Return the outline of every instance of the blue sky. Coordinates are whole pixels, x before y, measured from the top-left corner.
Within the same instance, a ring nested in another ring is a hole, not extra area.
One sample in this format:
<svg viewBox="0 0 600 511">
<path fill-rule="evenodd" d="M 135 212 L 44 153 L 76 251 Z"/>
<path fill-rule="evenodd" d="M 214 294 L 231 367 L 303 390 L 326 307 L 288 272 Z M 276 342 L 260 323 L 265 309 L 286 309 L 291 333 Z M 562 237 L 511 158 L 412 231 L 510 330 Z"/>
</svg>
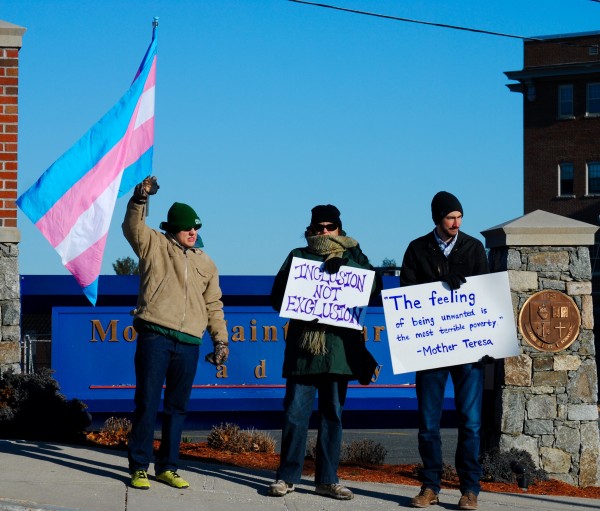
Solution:
<svg viewBox="0 0 600 511">
<path fill-rule="evenodd" d="M 204 246 L 224 275 L 274 275 L 290 249 L 304 244 L 302 236 L 314 204 L 330 203 L 338 205 L 347 234 L 356 238 L 375 266 L 390 257 L 399 264 L 409 241 L 431 229 L 430 200 L 439 189 L 459 196 L 465 212 L 463 230 L 481 238 L 480 231 L 523 215 L 522 96 L 509 92 L 504 71 L 522 69 L 524 44 L 519 40 L 387 20 L 302 5 L 285 0 L 105 0 L 98 2 L 75 0 L 0 0 L 0 19 L 26 28 L 20 55 L 19 193 L 23 192 L 118 100 L 130 83 L 150 41 L 152 17 L 160 17 L 159 31 L 154 172 L 162 188 L 152 202 L 148 223 L 156 229 L 174 200 L 191 204 L 202 218 Z M 589 0 L 421 1 L 337 0 L 333 5 L 389 15 L 527 36 L 600 30 L 600 4 Z M 19 212 L 21 274 L 66 274 L 58 255 L 24 215 Z M 119 257 L 134 256 L 120 229 L 127 198 L 118 201 L 108 239 L 102 274 L 113 274 L 112 263 Z"/>
</svg>

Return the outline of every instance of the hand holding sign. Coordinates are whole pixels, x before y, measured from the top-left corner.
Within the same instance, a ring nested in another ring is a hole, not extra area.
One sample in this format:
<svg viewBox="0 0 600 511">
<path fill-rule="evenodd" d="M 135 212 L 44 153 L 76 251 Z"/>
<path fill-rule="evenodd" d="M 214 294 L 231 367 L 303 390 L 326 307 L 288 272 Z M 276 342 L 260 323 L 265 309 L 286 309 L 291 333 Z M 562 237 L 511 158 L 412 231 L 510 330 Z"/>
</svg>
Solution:
<svg viewBox="0 0 600 511">
<path fill-rule="evenodd" d="M 279 316 L 307 321 L 312 321 L 316 319 L 320 323 L 362 330 L 375 275 L 374 271 L 340 265 L 333 274 L 325 270 L 323 263 L 315 261 L 294 257 L 292 263 Z"/>
<path fill-rule="evenodd" d="M 396 374 L 479 361 L 485 356 L 503 358 L 520 354 L 520 346 L 517 337 L 507 272 L 469 277 L 459 289 L 453 289 L 440 282 L 383 290 L 382 296 L 393 370 Z"/>
</svg>

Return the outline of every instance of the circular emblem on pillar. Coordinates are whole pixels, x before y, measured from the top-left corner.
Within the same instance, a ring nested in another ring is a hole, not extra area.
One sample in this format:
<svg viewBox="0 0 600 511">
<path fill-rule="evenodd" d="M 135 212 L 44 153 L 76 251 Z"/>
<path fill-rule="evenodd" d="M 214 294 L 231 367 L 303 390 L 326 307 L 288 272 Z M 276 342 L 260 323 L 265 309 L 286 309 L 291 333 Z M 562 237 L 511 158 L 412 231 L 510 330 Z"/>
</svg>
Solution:
<svg viewBox="0 0 600 511">
<path fill-rule="evenodd" d="M 551 352 L 557 352 L 565 349 L 573 343 L 579 334 L 580 326 L 580 312 L 572 298 L 559 291 L 547 290 L 533 294 L 524 304 L 519 314 L 518 326 L 523 338 L 533 347 L 540 351 Z"/>
</svg>

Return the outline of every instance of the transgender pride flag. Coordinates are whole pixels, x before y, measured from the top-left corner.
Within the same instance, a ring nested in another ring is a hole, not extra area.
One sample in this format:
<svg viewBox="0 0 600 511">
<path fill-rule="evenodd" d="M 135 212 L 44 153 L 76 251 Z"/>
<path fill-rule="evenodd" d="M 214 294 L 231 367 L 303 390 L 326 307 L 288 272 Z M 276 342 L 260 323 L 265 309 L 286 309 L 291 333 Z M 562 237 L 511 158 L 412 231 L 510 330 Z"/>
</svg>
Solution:
<svg viewBox="0 0 600 511">
<path fill-rule="evenodd" d="M 155 17 L 152 41 L 130 88 L 112 109 L 107 113 L 73 146 L 45 171 L 35 184 L 17 199 L 17 204 L 59 253 L 63 264 L 73 275 L 92 304 L 96 303 L 98 291 L 98 280 L 108 231 L 116 200 L 151 173 L 154 137 L 154 114 L 157 40 L 156 28 L 158 24 Z"/>
</svg>

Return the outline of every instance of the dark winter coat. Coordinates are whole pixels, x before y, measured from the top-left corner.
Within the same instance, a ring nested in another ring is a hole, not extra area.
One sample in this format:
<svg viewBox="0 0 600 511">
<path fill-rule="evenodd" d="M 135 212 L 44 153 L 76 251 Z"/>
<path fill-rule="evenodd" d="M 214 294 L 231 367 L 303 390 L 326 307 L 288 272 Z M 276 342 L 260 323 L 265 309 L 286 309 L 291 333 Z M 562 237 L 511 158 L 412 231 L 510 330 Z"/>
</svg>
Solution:
<svg viewBox="0 0 600 511">
<path fill-rule="evenodd" d="M 323 355 L 314 355 L 299 347 L 299 341 L 307 322 L 299 320 L 291 319 L 287 330 L 283 369 L 283 378 L 319 375 L 338 375 L 349 380 L 358 380 L 364 384 L 368 384 L 378 364 L 367 349 L 363 337 L 362 331 L 348 328 L 325 325 L 327 354 Z M 314 261 L 324 261 L 327 257 L 312 253 L 306 247 L 295 249 L 289 254 L 277 275 L 274 282 L 271 294 L 271 302 L 274 309 L 280 311 L 293 256 Z M 345 251 L 342 257 L 349 259 L 346 266 L 374 270 L 360 248 L 356 246 Z M 376 296 L 382 289 L 381 278 L 377 273 L 371 296 Z"/>
<path fill-rule="evenodd" d="M 406 250 L 402 264 L 400 279 L 402 286 L 428 283 L 442 280 L 443 276 L 451 272 L 460 274 L 465 277 L 480 275 L 489 273 L 488 262 L 483 244 L 478 240 L 461 231 L 459 233 L 455 244 L 448 258 L 444 254 L 438 244 L 433 231 L 412 241 Z"/>
</svg>

